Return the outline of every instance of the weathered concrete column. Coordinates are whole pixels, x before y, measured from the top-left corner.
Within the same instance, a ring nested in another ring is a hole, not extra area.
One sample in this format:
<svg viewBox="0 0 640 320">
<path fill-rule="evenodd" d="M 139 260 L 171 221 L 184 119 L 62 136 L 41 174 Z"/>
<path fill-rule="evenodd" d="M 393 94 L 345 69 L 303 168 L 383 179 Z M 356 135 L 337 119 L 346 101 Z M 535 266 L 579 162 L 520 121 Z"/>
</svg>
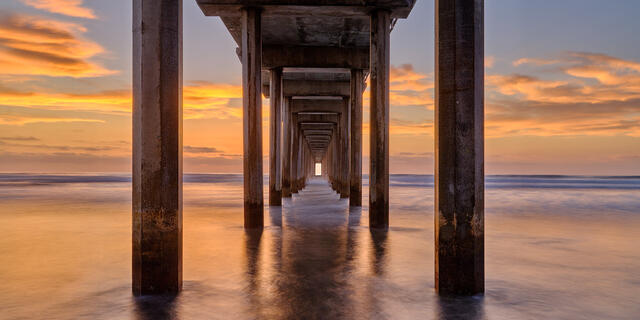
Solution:
<svg viewBox="0 0 640 320">
<path fill-rule="evenodd" d="M 484 0 L 436 0 L 436 60 L 435 64 L 436 80 L 435 141 L 435 276 L 436 290 L 441 294 L 470 295 L 484 292 L 484 79 Z"/>
<path fill-rule="evenodd" d="M 370 52 L 371 56 L 370 69 L 370 160 L 369 191 L 370 195 L 369 204 L 369 224 L 371 228 L 388 228 L 389 222 L 389 103 L 390 24 L 391 20 L 389 11 L 377 10 L 372 13 L 371 20 Z"/>
<path fill-rule="evenodd" d="M 291 97 L 289 97 L 284 100 L 283 118 L 282 129 L 283 136 L 282 143 L 282 197 L 291 197 L 291 150 L 292 150 L 291 146 L 292 142 L 291 135 L 292 130 L 291 123 L 291 116 L 290 111 L 291 101 Z"/>
<path fill-rule="evenodd" d="M 327 177 L 328 177 L 327 164 L 327 152 L 324 153 L 322 158 L 321 161 L 321 172 L 322 176 Z"/>
<path fill-rule="evenodd" d="M 282 68 L 276 68 L 271 70 L 270 89 L 270 148 L 269 189 L 269 206 L 279 206 L 282 204 L 281 161 L 281 138 L 282 84 Z"/>
<path fill-rule="evenodd" d="M 182 11 L 182 0 L 133 0 L 133 143 L 132 196 L 133 221 L 132 262 L 132 288 L 135 295 L 178 293 L 182 286 Z"/>
<path fill-rule="evenodd" d="M 333 170 L 332 166 L 333 166 L 332 158 L 333 154 L 333 142 L 335 134 L 335 132 L 334 132 L 331 137 L 329 143 L 327 147 L 326 160 L 326 165 L 327 177 L 330 185 L 332 184 L 333 174 L 332 170 Z"/>
<path fill-rule="evenodd" d="M 304 182 L 302 183 L 303 187 L 305 186 L 307 182 L 307 178 L 309 177 L 309 159 L 311 158 L 309 155 L 309 148 L 306 142 L 304 142 L 302 147 L 304 150 L 304 164 L 302 172 L 302 178 Z"/>
<path fill-rule="evenodd" d="M 328 145 L 327 148 L 327 154 L 326 159 L 327 157 L 326 163 L 327 161 L 327 170 L 328 180 L 331 187 L 333 186 L 333 155 L 333 141 L 335 140 L 336 132 L 332 130 L 332 132 L 333 132 Z"/>
<path fill-rule="evenodd" d="M 343 188 L 343 184 L 342 167 L 343 163 L 342 158 L 343 146 L 344 134 L 342 130 L 343 126 L 341 124 L 341 119 L 344 115 L 340 114 L 338 123 L 336 126 L 336 133 L 337 133 L 336 137 L 335 150 L 336 150 L 335 157 L 336 170 L 335 177 L 335 188 L 342 198 Z"/>
<path fill-rule="evenodd" d="M 350 115 L 350 103 L 348 98 L 344 98 L 341 102 L 343 104 L 342 109 L 343 111 L 340 118 L 341 136 L 341 149 L 340 157 L 341 167 L 340 178 L 341 182 L 340 187 L 341 190 L 340 194 L 341 198 L 348 198 L 350 190 L 350 180 L 349 176 L 350 170 Z"/>
<path fill-rule="evenodd" d="M 263 228 L 263 178 L 262 155 L 262 119 L 261 90 L 262 86 L 261 79 L 261 51 L 262 47 L 261 32 L 261 14 L 258 8 L 244 8 L 242 12 L 242 64 L 243 86 L 243 128 L 244 156 L 243 160 L 244 168 L 244 222 L 245 228 Z"/>
<path fill-rule="evenodd" d="M 298 126 L 297 115 L 292 113 L 291 116 L 291 124 L 292 126 L 291 131 L 291 135 L 292 140 L 291 147 L 290 172 L 290 187 L 291 193 L 298 193 L 297 183 L 298 175 L 297 176 L 298 171 L 299 145 L 299 130 Z"/>
<path fill-rule="evenodd" d="M 350 206 L 362 206 L 362 95 L 364 84 L 364 74 L 363 70 L 357 69 L 351 69 L 351 76 L 350 112 L 350 184 L 350 189 L 349 196 Z"/>
<path fill-rule="evenodd" d="M 339 164 L 337 155 L 338 155 L 339 130 L 337 125 L 334 125 L 334 130 L 335 134 L 333 136 L 331 146 L 331 166 L 330 164 L 331 172 L 331 185 L 333 189 L 337 192 L 339 192 L 338 183 L 338 176 Z"/>
<path fill-rule="evenodd" d="M 305 157 L 304 147 L 303 142 L 304 138 L 300 136 L 301 134 L 299 131 L 298 146 L 298 159 L 296 181 L 296 193 L 304 188 L 304 179 L 303 172 Z"/>
</svg>

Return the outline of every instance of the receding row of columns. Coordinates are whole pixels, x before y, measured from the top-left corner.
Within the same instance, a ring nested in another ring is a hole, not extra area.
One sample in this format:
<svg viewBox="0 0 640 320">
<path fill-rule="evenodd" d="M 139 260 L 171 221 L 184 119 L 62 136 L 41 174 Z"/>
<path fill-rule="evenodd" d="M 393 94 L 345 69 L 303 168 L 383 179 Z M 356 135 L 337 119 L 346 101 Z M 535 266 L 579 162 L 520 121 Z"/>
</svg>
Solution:
<svg viewBox="0 0 640 320">
<path fill-rule="evenodd" d="M 133 256 L 133 291 L 136 295 L 180 291 L 182 283 L 182 0 L 133 0 Z M 435 215 L 436 288 L 441 293 L 473 294 L 484 291 L 484 136 L 483 128 L 484 0 L 436 0 L 436 18 Z M 241 46 L 243 105 L 244 228 L 263 228 L 263 198 L 261 74 L 262 65 L 261 10 L 257 8 L 243 8 L 241 18 Z M 370 228 L 387 228 L 389 224 L 389 72 L 391 13 L 385 10 L 373 10 L 370 19 L 370 151 L 369 206 Z M 303 188 L 306 178 L 312 174 L 320 150 L 305 141 L 300 114 L 292 112 L 293 99 L 282 95 L 283 69 L 271 69 L 271 83 L 269 203 L 280 206 L 282 197 L 287 197 Z M 361 164 L 362 158 L 362 94 L 365 70 L 351 70 L 351 95 L 337 102 L 342 108 L 331 128 L 330 140 L 321 156 L 324 172 L 341 197 L 349 197 L 351 206 L 361 206 L 362 190 Z"/>
</svg>

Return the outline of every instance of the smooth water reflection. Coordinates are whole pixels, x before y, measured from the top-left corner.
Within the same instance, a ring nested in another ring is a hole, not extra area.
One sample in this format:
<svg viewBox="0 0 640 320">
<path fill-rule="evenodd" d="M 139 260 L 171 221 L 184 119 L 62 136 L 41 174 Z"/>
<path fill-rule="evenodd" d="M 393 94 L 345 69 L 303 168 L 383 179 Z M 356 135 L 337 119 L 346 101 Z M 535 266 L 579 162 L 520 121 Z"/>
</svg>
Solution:
<svg viewBox="0 0 640 320">
<path fill-rule="evenodd" d="M 261 231 L 243 230 L 242 225 L 242 183 L 226 176 L 225 181 L 214 183 L 185 183 L 184 237 L 184 290 L 180 295 L 132 298 L 130 286 L 130 191 L 128 182 L 19 185 L 5 188 L 0 206 L 0 318 L 15 319 L 467 319 L 637 319 L 640 312 L 640 248 L 636 245 L 640 239 L 640 200 L 634 190 L 607 190 L 521 188 L 488 190 L 487 195 L 486 256 L 487 293 L 483 296 L 460 298 L 440 298 L 433 291 L 433 190 L 428 187 L 416 187 L 410 175 L 411 186 L 391 188 L 391 228 L 387 231 L 369 230 L 367 208 L 351 208 L 321 180 L 313 180 L 307 188 L 291 199 L 286 199 L 282 208 L 266 208 L 266 228 Z"/>
</svg>

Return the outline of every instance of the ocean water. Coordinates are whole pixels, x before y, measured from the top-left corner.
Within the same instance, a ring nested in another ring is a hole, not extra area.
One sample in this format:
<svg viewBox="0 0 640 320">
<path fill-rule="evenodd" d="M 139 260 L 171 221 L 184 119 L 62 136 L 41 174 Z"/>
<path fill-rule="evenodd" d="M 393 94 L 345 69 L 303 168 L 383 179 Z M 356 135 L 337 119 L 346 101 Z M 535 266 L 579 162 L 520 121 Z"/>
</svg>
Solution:
<svg viewBox="0 0 640 320">
<path fill-rule="evenodd" d="M 341 199 L 319 178 L 310 182 L 307 188 L 278 208 L 265 207 L 265 227 L 262 233 L 245 232 L 242 226 L 242 177 L 238 175 L 185 175 L 184 190 L 184 291 L 176 296 L 134 298 L 131 293 L 131 190 L 128 175 L 46 175 L 0 174 L 0 319 L 640 319 L 640 177 L 522 176 L 487 176 L 485 232 L 486 294 L 473 297 L 441 298 L 434 292 L 433 177 L 424 175 L 392 175 L 390 193 L 390 226 L 389 232 L 369 231 L 367 208 L 349 209 L 347 200 Z"/>
</svg>

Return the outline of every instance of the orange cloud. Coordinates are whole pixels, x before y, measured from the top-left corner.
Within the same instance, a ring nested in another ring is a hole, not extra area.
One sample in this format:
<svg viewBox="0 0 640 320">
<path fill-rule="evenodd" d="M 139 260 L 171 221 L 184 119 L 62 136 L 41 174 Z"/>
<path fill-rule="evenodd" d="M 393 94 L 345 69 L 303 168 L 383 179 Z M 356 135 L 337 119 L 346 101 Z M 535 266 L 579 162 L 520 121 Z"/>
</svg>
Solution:
<svg viewBox="0 0 640 320">
<path fill-rule="evenodd" d="M 45 10 L 54 13 L 75 17 L 91 19 L 97 18 L 92 9 L 87 8 L 81 6 L 83 5 L 83 0 L 21 0 L 25 4 L 35 8 Z"/>
<path fill-rule="evenodd" d="M 132 100 L 131 92 L 127 90 L 116 90 L 82 94 L 70 93 L 26 92 L 0 86 L 0 106 L 20 107 L 44 110 L 73 111 L 85 111 L 122 114 L 131 112 Z M 242 86 L 227 84 L 214 83 L 198 81 L 185 86 L 183 90 L 183 97 L 184 119 L 240 119 L 242 115 L 241 101 L 242 97 Z M 55 122 L 62 122 L 62 120 L 37 118 L 30 120 L 28 116 L 24 116 L 11 118 L 9 114 L 0 111 L 0 115 L 4 118 L 3 124 L 21 124 L 50 121 Z"/>
<path fill-rule="evenodd" d="M 5 125 L 21 125 L 39 123 L 61 123 L 80 122 L 84 122 L 103 123 L 106 121 L 95 119 L 74 118 L 56 117 L 48 117 L 30 116 L 12 115 L 2 114 L 0 118 L 0 124 Z"/>
<path fill-rule="evenodd" d="M 131 94 L 127 91 L 107 91 L 91 94 L 79 94 L 22 92 L 7 90 L 0 90 L 0 105 L 22 107 L 37 108 L 51 110 L 81 110 L 105 112 L 128 112 L 131 108 Z"/>
<path fill-rule="evenodd" d="M 512 75 L 491 75 L 486 77 L 487 83 L 494 90 L 504 95 L 522 97 L 523 99 L 535 101 L 564 103 L 573 102 L 591 102 L 594 98 L 585 95 L 585 89 L 576 84 L 573 84 L 566 81 L 552 81 L 542 80 L 535 77 L 517 74 Z"/>
<path fill-rule="evenodd" d="M 390 123 L 390 134 L 417 135 L 433 135 L 433 131 L 434 127 L 433 121 L 428 121 L 416 122 L 397 119 L 392 119 Z"/>
<path fill-rule="evenodd" d="M 196 81 L 184 87 L 183 92 L 185 114 L 184 115 L 185 119 L 219 118 L 217 119 L 242 118 L 242 87 L 238 85 L 225 84 L 202 81 Z"/>
<path fill-rule="evenodd" d="M 492 68 L 495 64 L 495 57 L 493 56 L 485 56 L 485 62 L 484 60 L 485 68 Z"/>
<path fill-rule="evenodd" d="M 556 64 L 560 62 L 559 60 L 551 59 L 529 58 L 522 58 L 513 62 L 513 66 L 529 65 L 540 66 Z"/>
<path fill-rule="evenodd" d="M 527 63 L 538 67 L 554 64 L 555 72 L 553 80 L 542 79 L 536 76 L 519 74 L 487 76 L 487 136 L 526 135 L 548 136 L 555 135 L 617 135 L 640 136 L 640 63 L 601 54 L 572 52 L 559 59 L 534 59 L 524 58 L 514 62 L 515 66 Z M 550 75 L 548 69 L 540 74 Z"/>
<path fill-rule="evenodd" d="M 390 134 L 395 135 L 433 135 L 433 131 L 434 127 L 433 121 L 416 121 L 418 122 L 396 119 L 391 119 L 389 128 Z M 365 121 L 362 128 L 363 130 L 363 134 L 365 135 L 369 134 L 370 130 L 370 123 Z"/>
<path fill-rule="evenodd" d="M 87 60 L 104 52 L 103 48 L 97 43 L 81 38 L 81 34 L 87 31 L 83 26 L 74 23 L 62 22 L 41 17 L 14 14 L 10 15 L 0 16 L 0 74 L 7 75 L 40 75 L 56 77 L 72 77 L 77 78 L 102 76 L 117 73 L 98 64 Z"/>
<path fill-rule="evenodd" d="M 434 101 L 432 92 L 434 87 L 434 84 L 430 76 L 422 73 L 416 72 L 411 64 L 406 64 L 396 67 L 392 65 L 390 72 L 390 104 L 398 106 L 423 106 L 432 110 Z"/>
<path fill-rule="evenodd" d="M 486 109 L 486 135 L 492 137 L 523 135 L 539 136 L 596 135 L 600 136 L 623 135 L 640 137 L 640 110 L 640 100 L 626 102 L 598 103 L 594 104 L 586 103 L 543 103 L 520 100 L 501 100 L 488 102 Z"/>
<path fill-rule="evenodd" d="M 421 106 L 429 109 L 433 109 L 434 100 L 433 95 L 434 84 L 430 75 L 416 72 L 411 64 L 404 64 L 397 67 L 393 65 L 390 70 L 390 104 L 393 106 Z M 368 88 L 364 95 L 364 104 L 369 105 L 369 88 Z"/>
</svg>

